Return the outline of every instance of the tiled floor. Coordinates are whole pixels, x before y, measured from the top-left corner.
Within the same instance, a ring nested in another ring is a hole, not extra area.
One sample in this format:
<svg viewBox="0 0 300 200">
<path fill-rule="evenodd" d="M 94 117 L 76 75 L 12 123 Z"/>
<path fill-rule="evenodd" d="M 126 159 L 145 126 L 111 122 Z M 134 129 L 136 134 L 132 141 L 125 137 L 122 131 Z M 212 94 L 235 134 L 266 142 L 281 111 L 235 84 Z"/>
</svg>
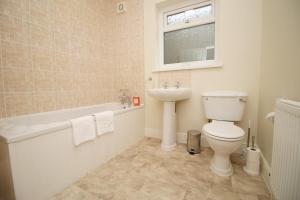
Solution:
<svg viewBox="0 0 300 200">
<path fill-rule="evenodd" d="M 265 200 L 270 199 L 268 191 L 261 177 L 255 177 L 247 176 L 243 171 L 238 158 L 233 158 L 234 168 L 234 175 L 230 177 L 220 177 L 213 174 L 209 168 L 209 163 L 212 156 L 212 151 L 207 148 L 197 155 L 189 155 L 186 151 L 186 145 L 179 145 L 175 151 L 169 152 L 165 152 L 160 149 L 160 141 L 155 139 L 145 139 L 137 145 L 129 149 L 84 177 L 78 181 L 61 193 L 55 196 L 52 200 L 132 200 L 209 200 Z"/>
</svg>

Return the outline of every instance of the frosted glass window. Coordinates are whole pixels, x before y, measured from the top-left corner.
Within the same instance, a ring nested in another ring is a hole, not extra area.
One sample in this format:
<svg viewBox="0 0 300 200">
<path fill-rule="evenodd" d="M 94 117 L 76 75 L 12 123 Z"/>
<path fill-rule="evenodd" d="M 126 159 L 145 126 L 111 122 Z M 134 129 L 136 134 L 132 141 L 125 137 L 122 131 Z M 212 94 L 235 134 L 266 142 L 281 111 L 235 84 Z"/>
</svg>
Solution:
<svg viewBox="0 0 300 200">
<path fill-rule="evenodd" d="M 201 18 L 202 17 L 211 16 L 212 14 L 212 6 L 210 5 L 206 5 L 208 6 L 205 6 L 188 10 L 187 10 L 183 12 L 178 13 L 170 15 L 167 16 L 167 24 L 170 25 L 175 24 L 179 22 L 186 22 L 191 19 Z"/>
<path fill-rule="evenodd" d="M 164 64 L 169 64 L 187 62 L 197 61 L 214 60 L 215 58 L 214 48 L 215 44 L 215 23 L 208 23 L 210 24 L 205 24 L 197 26 L 181 29 L 164 33 Z"/>
</svg>

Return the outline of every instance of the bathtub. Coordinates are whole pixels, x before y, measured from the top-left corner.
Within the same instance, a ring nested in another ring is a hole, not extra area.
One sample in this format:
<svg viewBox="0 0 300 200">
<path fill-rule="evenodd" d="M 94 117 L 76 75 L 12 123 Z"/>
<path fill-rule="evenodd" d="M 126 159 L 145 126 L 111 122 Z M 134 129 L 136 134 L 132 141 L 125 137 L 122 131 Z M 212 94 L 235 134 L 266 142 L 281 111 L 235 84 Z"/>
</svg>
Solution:
<svg viewBox="0 0 300 200">
<path fill-rule="evenodd" d="M 10 118 L 0 120 L 0 200 L 4 199 L 7 200 L 13 199 L 22 200 L 41 200 L 48 199 L 90 171 L 104 163 L 130 146 L 136 143 L 144 137 L 144 110 L 143 105 L 138 107 L 132 107 L 123 109 L 121 105 L 116 103 L 110 103 L 93 106 L 77 108 L 29 115 Z M 76 147 L 73 144 L 72 131 L 70 120 L 71 119 L 107 110 L 114 110 L 114 117 L 115 131 L 98 137 L 92 141 L 84 143 Z"/>
</svg>

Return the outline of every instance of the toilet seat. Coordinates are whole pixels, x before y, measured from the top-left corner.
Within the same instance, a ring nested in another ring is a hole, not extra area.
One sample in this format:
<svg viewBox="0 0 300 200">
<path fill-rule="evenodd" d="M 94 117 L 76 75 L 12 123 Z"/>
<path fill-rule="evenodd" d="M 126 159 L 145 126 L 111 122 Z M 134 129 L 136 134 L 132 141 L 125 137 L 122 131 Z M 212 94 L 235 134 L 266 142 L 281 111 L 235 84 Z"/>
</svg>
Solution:
<svg viewBox="0 0 300 200">
<path fill-rule="evenodd" d="M 243 138 L 245 134 L 243 130 L 232 122 L 222 121 L 218 121 L 214 120 L 210 123 L 208 123 L 203 126 L 203 129 L 202 129 L 206 136 L 219 140 L 226 141 L 237 141 L 243 139 Z"/>
</svg>

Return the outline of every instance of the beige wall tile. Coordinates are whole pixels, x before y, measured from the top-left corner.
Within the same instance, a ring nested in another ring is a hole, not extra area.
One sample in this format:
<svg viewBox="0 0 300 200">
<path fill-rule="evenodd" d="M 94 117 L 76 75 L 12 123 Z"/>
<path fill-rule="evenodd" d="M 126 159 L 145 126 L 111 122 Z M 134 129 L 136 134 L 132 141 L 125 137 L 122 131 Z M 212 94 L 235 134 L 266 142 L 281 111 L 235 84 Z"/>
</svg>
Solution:
<svg viewBox="0 0 300 200">
<path fill-rule="evenodd" d="M 55 72 L 51 71 L 43 71 L 37 70 L 39 71 L 33 71 L 33 77 L 34 87 L 34 91 L 40 91 L 38 92 L 46 91 L 50 91 L 56 89 L 55 85 L 56 83 L 56 79 L 55 74 L 56 76 Z"/>
<path fill-rule="evenodd" d="M 78 90 L 78 91 L 75 95 L 75 105 L 80 107 L 81 106 L 86 106 L 90 105 L 90 102 L 88 94 L 86 91 Z"/>
<path fill-rule="evenodd" d="M 29 21 L 30 23 L 40 26 L 49 28 L 52 24 L 53 22 L 49 13 L 40 11 L 41 10 L 38 10 L 30 8 Z"/>
<path fill-rule="evenodd" d="M 33 112 L 34 110 L 33 108 L 32 93 L 16 93 L 12 94 L 5 94 L 4 96 L 4 100 L 5 104 L 6 112 L 7 117 L 10 117 L 20 115 L 28 114 Z"/>
<path fill-rule="evenodd" d="M 60 32 L 56 32 L 55 30 L 54 35 L 54 46 L 55 50 L 61 52 L 65 53 L 69 53 L 70 49 L 70 43 L 69 39 L 70 41 L 69 33 Z"/>
<path fill-rule="evenodd" d="M 70 54 L 74 57 L 83 59 L 86 54 L 82 51 L 83 43 L 82 39 L 79 38 L 72 35 L 71 37 L 70 35 Z M 78 35 L 78 33 L 79 32 L 73 31 L 77 33 L 76 35 Z"/>
<path fill-rule="evenodd" d="M 26 68 L 31 68 L 30 55 L 30 49 L 27 45 L 16 43 L 2 41 L 2 66 L 7 68 L 11 67 Z"/>
<path fill-rule="evenodd" d="M 97 68 L 96 63 L 91 60 L 92 59 L 85 59 L 83 63 L 80 65 L 80 69 L 79 69 L 81 73 L 94 73 Z M 101 73 L 102 71 L 103 73 L 102 69 L 103 70 L 101 66 L 97 66 L 101 69 Z"/>
<path fill-rule="evenodd" d="M 53 24 L 54 22 L 53 31 L 58 32 L 64 34 L 71 35 L 69 34 L 74 33 L 71 28 L 72 26 L 72 22 L 74 21 L 70 20 L 72 21 L 62 21 L 62 20 L 58 18 L 57 20 L 55 17 Z M 84 29 L 83 26 L 82 29 Z M 79 34 L 74 34 L 77 35 Z M 83 38 L 85 37 L 80 37 Z"/>
<path fill-rule="evenodd" d="M 38 0 L 29 0 L 29 22 L 39 26 L 48 27 L 53 24 L 53 13 L 52 15 L 53 9 L 54 11 L 53 5 L 50 0 L 42 0 L 44 1 Z"/>
<path fill-rule="evenodd" d="M 51 49 L 47 48 L 31 47 L 31 57 L 32 65 L 33 69 L 38 70 L 48 70 L 53 71 L 54 69 L 54 51 Z"/>
<path fill-rule="evenodd" d="M 51 111 L 56 109 L 56 99 L 55 92 L 38 92 L 33 94 L 33 98 L 34 112 L 42 112 Z"/>
<path fill-rule="evenodd" d="M 29 35 L 29 26 L 27 22 L 21 19 L 17 18 L 2 14 L 0 14 L 0 23 L 1 39 L 7 41 L 11 41 L 26 44 L 28 43 Z"/>
<path fill-rule="evenodd" d="M 72 71 L 72 66 L 70 62 L 71 59 L 69 55 L 70 54 L 58 52 L 55 52 L 54 62 L 55 66 L 55 71 L 68 72 L 72 72 L 73 70 Z"/>
<path fill-rule="evenodd" d="M 70 21 L 71 17 L 71 1 L 59 0 L 53 0 L 54 6 L 54 18 L 56 19 L 60 19 L 62 21 L 66 21 L 66 22 Z"/>
<path fill-rule="evenodd" d="M 140 96 L 143 100 L 144 92 L 144 60 L 143 37 L 143 2 L 138 0 L 131 0 L 127 2 L 128 4 L 128 12 L 115 16 L 115 20 L 114 33 L 116 33 L 115 38 L 115 42 L 113 48 L 113 58 L 115 70 L 114 87 L 115 90 L 114 95 L 114 99 L 118 99 L 120 89 L 125 88 L 129 89 L 131 95 L 135 95 Z"/>
<path fill-rule="evenodd" d="M 116 1 L 42 0 L 2 0 L 0 4 L 0 57 L 1 61 L 0 72 L 0 93 L 3 97 L 3 103 L 6 107 L 7 116 L 11 116 L 81 106 L 85 106 L 114 101 L 118 101 L 119 88 L 130 88 L 130 94 L 143 96 L 144 90 L 143 80 L 144 75 L 143 60 L 143 23 L 142 13 L 143 7 L 140 0 L 129 0 L 130 11 L 118 16 L 115 11 Z M 134 25 L 126 26 L 134 21 Z M 1 114 L 0 118 L 5 116 Z"/>
<path fill-rule="evenodd" d="M 4 81 L 3 70 L 0 66 L 0 93 L 4 92 Z"/>
<path fill-rule="evenodd" d="M 0 36 L 0 68 L 2 68 L 2 46 L 1 33 Z"/>
<path fill-rule="evenodd" d="M 32 24 L 31 23 L 29 27 L 30 29 L 30 44 L 33 46 L 41 47 L 46 48 L 51 48 L 53 45 L 53 32 L 51 31 L 49 27 L 44 27 Z"/>
<path fill-rule="evenodd" d="M 6 92 L 29 92 L 33 91 L 33 87 L 32 72 L 30 69 L 17 69 L 9 68 L 7 69 L 3 69 L 3 71 L 4 87 Z"/>
<path fill-rule="evenodd" d="M 5 109 L 4 98 L 4 97 L 3 93 L 0 93 L 0 118 L 2 118 L 6 117 Z"/>
<path fill-rule="evenodd" d="M 60 109 L 71 108 L 76 106 L 76 98 L 75 94 L 77 93 L 73 92 L 57 92 L 56 95 L 56 109 Z M 89 103 L 88 105 L 90 105 Z"/>
<path fill-rule="evenodd" d="M 57 91 L 70 91 L 74 90 L 75 86 L 74 82 L 75 76 L 75 74 L 74 73 L 62 72 L 56 72 L 55 75 L 55 87 Z"/>
<path fill-rule="evenodd" d="M 71 59 L 70 60 L 70 64 L 72 68 L 72 72 L 76 74 L 79 74 L 80 73 L 80 69 L 81 65 L 84 65 L 85 64 L 84 60 L 80 57 L 75 56 L 71 55 L 70 54 Z"/>
<path fill-rule="evenodd" d="M 0 9 L 0 13 L 2 13 L 11 16 L 26 20 L 28 17 L 28 0 L 1 0 Z"/>
</svg>

